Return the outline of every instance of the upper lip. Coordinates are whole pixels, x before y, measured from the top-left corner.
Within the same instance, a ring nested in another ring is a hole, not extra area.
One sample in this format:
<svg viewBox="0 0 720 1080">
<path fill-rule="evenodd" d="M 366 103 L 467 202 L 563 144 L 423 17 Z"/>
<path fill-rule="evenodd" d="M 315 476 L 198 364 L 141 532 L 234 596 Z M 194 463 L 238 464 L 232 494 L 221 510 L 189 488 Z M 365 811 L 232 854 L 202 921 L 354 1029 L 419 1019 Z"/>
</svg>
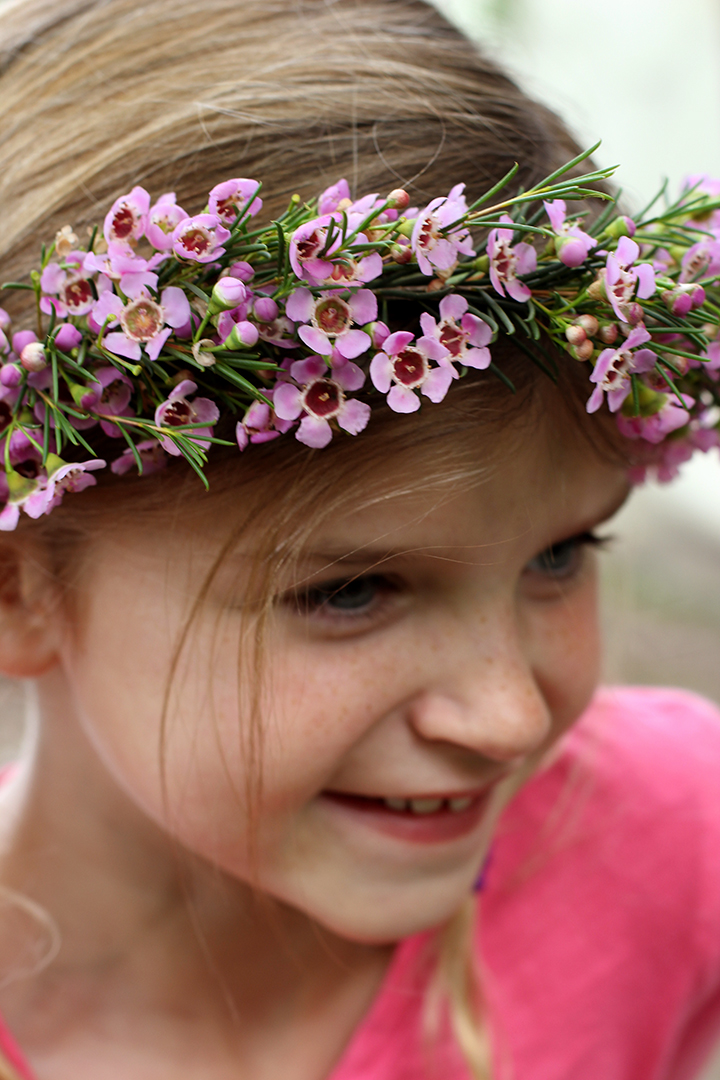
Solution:
<svg viewBox="0 0 720 1080">
<path fill-rule="evenodd" d="M 409 800 L 425 800 L 434 799 L 445 800 L 463 798 L 476 798 L 484 794 L 508 775 L 506 771 L 482 785 L 471 788 L 426 792 L 416 792 L 408 793 L 396 791 L 379 794 L 375 793 L 344 791 L 332 789 L 327 789 L 326 793 L 332 795 L 381 800 L 392 798 L 397 798 Z"/>
</svg>

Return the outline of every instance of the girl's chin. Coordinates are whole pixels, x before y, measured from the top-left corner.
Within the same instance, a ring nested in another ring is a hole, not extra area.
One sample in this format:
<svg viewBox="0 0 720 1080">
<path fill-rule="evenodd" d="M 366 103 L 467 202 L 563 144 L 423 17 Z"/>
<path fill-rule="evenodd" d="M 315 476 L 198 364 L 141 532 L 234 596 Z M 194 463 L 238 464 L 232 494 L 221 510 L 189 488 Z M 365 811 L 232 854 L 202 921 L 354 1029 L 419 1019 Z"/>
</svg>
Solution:
<svg viewBox="0 0 720 1080">
<path fill-rule="evenodd" d="M 322 805 L 341 825 L 374 832 L 408 844 L 433 845 L 445 845 L 479 832 L 487 813 L 492 789 L 460 799 L 415 800 L 426 804 L 419 812 L 410 808 L 396 809 L 388 806 L 386 800 L 324 791 L 318 798 Z M 431 809 L 429 804 L 438 802 L 440 806 Z"/>
</svg>

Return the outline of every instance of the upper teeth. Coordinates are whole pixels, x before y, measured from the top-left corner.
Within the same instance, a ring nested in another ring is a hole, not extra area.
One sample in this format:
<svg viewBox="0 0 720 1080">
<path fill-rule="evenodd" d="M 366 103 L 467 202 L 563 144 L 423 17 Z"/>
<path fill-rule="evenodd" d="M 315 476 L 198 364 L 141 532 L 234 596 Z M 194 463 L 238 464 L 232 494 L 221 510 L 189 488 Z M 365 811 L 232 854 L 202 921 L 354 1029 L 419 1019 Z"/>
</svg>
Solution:
<svg viewBox="0 0 720 1080">
<path fill-rule="evenodd" d="M 435 813 L 446 806 L 451 812 L 460 812 L 468 808 L 473 801 L 473 796 L 461 796 L 447 799 L 439 798 L 417 798 L 409 799 L 397 797 L 388 797 L 383 800 L 386 806 L 395 811 L 409 812 L 421 815 Z"/>
</svg>

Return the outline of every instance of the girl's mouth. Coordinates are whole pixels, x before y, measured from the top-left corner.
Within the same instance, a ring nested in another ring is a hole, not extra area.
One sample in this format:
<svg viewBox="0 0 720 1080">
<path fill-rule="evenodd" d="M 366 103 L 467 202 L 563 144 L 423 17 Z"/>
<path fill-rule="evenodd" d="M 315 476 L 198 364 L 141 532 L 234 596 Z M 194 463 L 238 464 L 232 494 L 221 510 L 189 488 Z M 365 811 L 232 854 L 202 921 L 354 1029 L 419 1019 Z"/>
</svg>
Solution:
<svg viewBox="0 0 720 1080">
<path fill-rule="evenodd" d="M 326 790 L 321 797 L 342 813 L 353 816 L 356 821 L 391 836 L 417 843 L 439 843 L 459 838 L 473 831 L 484 816 L 492 788 L 486 788 L 479 792 L 442 796 L 394 797 L 368 797 Z"/>
</svg>

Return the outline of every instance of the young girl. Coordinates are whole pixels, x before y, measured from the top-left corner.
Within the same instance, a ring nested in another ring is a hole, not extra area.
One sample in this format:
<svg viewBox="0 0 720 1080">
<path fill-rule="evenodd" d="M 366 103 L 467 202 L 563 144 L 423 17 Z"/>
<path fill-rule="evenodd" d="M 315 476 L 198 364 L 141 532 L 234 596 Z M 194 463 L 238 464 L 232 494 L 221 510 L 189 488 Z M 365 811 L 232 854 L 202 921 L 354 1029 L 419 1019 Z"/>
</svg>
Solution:
<svg viewBox="0 0 720 1080">
<path fill-rule="evenodd" d="M 519 1077 L 523 1080 L 677 1080 L 695 1075 L 720 1019 L 720 729 L 714 707 L 683 692 L 640 690 L 599 691 L 594 547 L 628 492 L 628 467 L 668 469 L 694 446 L 711 447 L 715 312 L 700 283 L 716 273 L 707 239 L 716 205 L 704 187 L 692 189 L 640 257 L 630 220 L 585 205 L 586 219 L 567 215 L 600 181 L 560 172 L 527 204 L 515 201 L 577 153 L 564 129 L 421 2 L 326 2 L 25 0 L 2 10 L 2 279 L 27 287 L 5 291 L 0 377 L 4 464 L 0 669 L 33 685 L 31 739 L 2 784 L 4 914 L 0 933 L 3 1076 L 44 1079 L 405 1080 Z M 469 205 L 512 171 L 505 189 L 467 217 Z M 707 231 L 692 233 L 696 198 Z"/>
</svg>

